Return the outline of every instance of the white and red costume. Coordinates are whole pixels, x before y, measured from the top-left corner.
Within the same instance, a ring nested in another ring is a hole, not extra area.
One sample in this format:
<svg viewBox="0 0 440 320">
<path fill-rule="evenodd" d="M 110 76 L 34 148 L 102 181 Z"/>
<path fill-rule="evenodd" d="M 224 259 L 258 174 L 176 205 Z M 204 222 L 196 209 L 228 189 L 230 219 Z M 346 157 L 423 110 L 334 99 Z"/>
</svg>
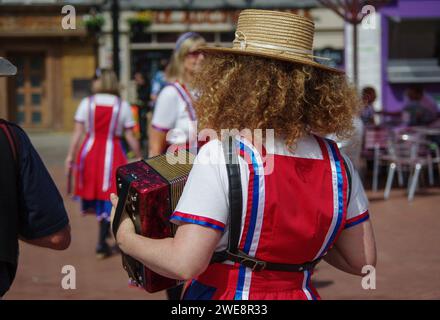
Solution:
<svg viewBox="0 0 440 320">
<path fill-rule="evenodd" d="M 245 138 L 237 138 L 236 143 L 240 164 L 243 195 L 242 227 L 239 249 L 251 256 L 267 262 L 289 264 L 302 264 L 322 257 L 334 244 L 339 235 L 346 228 L 351 227 L 368 219 L 368 202 L 359 177 L 350 161 L 345 157 L 352 177 L 350 202 L 347 206 L 347 199 L 349 184 L 341 153 L 334 142 L 313 136 L 308 136 L 299 140 L 293 153 L 287 149 L 283 141 L 277 140 L 271 145 L 267 145 L 260 152 Z M 227 262 L 211 264 L 204 273 L 191 281 L 186 289 L 184 299 L 319 299 L 319 295 L 312 285 L 310 272 L 253 271 L 236 263 Z M 200 150 L 177 207 L 171 218 L 174 223 L 194 223 L 224 232 L 215 251 L 222 251 L 227 247 L 228 237 L 228 180 L 226 168 L 224 164 L 222 146 L 218 139 L 209 142 Z M 268 157 L 273 157 L 273 171 L 266 175 L 263 160 Z"/>
<path fill-rule="evenodd" d="M 93 211 L 101 218 L 110 219 L 110 214 L 111 204 L 109 200 L 110 193 L 116 193 L 115 179 L 115 175 L 117 167 L 126 164 L 127 160 L 121 144 L 121 139 L 124 129 L 128 129 L 133 128 L 135 124 L 129 104 L 116 96 L 108 94 L 97 94 L 82 100 L 75 115 L 75 121 L 84 123 L 86 131 L 86 136 L 77 156 L 76 163 L 76 176 L 75 195 L 79 197 L 83 200 L 83 211 Z"/>
<path fill-rule="evenodd" d="M 195 124 L 196 116 L 193 105 L 193 94 L 187 89 L 185 85 L 178 82 L 174 82 L 169 84 L 163 88 L 158 97 L 155 106 L 152 121 L 152 127 L 159 131 L 167 133 L 167 143 L 170 145 L 181 145 L 186 143 L 192 138 L 196 138 L 197 133 Z"/>
</svg>

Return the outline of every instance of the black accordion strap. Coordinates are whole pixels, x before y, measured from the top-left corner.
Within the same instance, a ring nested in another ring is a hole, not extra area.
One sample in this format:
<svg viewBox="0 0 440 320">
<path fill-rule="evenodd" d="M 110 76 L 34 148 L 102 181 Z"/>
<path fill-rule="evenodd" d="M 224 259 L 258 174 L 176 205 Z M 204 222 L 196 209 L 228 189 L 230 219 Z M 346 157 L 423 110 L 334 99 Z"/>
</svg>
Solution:
<svg viewBox="0 0 440 320">
<path fill-rule="evenodd" d="M 238 246 L 241 229 L 242 207 L 243 207 L 242 200 L 242 190 L 240 169 L 238 157 L 235 145 L 235 139 L 233 136 L 229 136 L 223 140 L 223 146 L 229 185 L 229 214 L 230 220 L 229 227 L 228 252 L 236 254 L 238 251 Z"/>
<path fill-rule="evenodd" d="M 242 189 L 239 162 L 234 143 L 234 137 L 230 136 L 222 141 L 229 183 L 229 230 L 228 249 L 221 252 L 215 252 L 210 263 L 220 263 L 227 260 L 236 262 L 255 271 L 261 271 L 265 269 L 274 271 L 301 272 L 308 270 L 313 270 L 322 258 L 301 264 L 291 264 L 273 263 L 260 260 L 250 256 L 238 249 L 238 245 L 241 231 L 242 205 Z"/>
<path fill-rule="evenodd" d="M 118 193 L 118 197 L 119 197 L 116 209 L 115 210 L 115 215 L 113 220 L 112 229 L 113 234 L 116 239 L 116 234 L 118 230 L 119 226 L 121 222 L 121 218 L 124 211 L 124 209 L 129 190 L 130 184 L 122 183 L 121 187 Z"/>
</svg>

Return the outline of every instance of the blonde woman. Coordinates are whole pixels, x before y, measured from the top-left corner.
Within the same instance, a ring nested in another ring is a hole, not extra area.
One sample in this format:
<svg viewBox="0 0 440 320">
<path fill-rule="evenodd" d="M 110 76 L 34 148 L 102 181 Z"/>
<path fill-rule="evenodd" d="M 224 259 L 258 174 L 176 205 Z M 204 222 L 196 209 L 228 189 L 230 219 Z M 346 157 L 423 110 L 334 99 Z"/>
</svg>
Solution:
<svg viewBox="0 0 440 320">
<path fill-rule="evenodd" d="M 100 223 L 99 237 L 96 252 L 98 259 L 108 256 L 111 252 L 106 240 L 109 234 L 111 204 L 108 200 L 110 193 L 116 192 L 115 179 L 115 171 L 118 166 L 125 164 L 127 160 L 121 145 L 121 138 L 124 133 L 129 145 L 137 157 L 141 157 L 139 144 L 132 132 L 135 123 L 128 103 L 119 97 L 119 85 L 115 73 L 111 70 L 101 70 L 94 80 L 92 89 L 94 94 L 82 100 L 75 114 L 75 127 L 66 161 L 66 170 L 72 166 L 76 167 L 76 176 L 75 195 L 81 199 L 82 213 L 95 213 Z M 80 148 L 80 142 L 85 132 L 85 138 Z"/>
<path fill-rule="evenodd" d="M 187 143 L 191 137 L 196 136 L 196 129 L 194 123 L 196 117 L 193 105 L 193 95 L 190 84 L 194 74 L 203 59 L 203 55 L 198 49 L 205 44 L 205 40 L 198 34 L 193 32 L 189 32 L 180 36 L 176 44 L 171 61 L 166 70 L 166 78 L 169 84 L 163 88 L 158 97 L 155 107 L 149 134 L 149 155 L 150 157 L 164 153 L 168 145 L 181 145 Z"/>
</svg>

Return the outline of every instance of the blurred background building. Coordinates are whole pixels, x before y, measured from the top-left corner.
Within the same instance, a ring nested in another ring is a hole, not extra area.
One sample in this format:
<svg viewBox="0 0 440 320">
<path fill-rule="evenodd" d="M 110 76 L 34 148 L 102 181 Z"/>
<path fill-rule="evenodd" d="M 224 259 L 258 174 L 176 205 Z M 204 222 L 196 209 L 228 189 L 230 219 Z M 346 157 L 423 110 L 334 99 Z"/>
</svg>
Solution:
<svg viewBox="0 0 440 320">
<path fill-rule="evenodd" d="M 5 56 L 17 64 L 20 73 L 13 79 L 0 79 L 0 116 L 17 122 L 28 128 L 70 130 L 73 126 L 73 116 L 79 101 L 90 92 L 90 80 L 98 67 L 113 67 L 118 60 L 119 76 L 123 87 L 122 96 L 132 102 L 136 101 L 137 96 L 134 74 L 139 71 L 149 81 L 159 68 L 161 61 L 170 57 L 176 40 L 181 32 L 194 31 L 201 33 L 211 45 L 231 46 L 239 12 L 246 8 L 256 8 L 281 10 L 311 17 L 316 23 L 315 54 L 332 58 L 331 65 L 346 69 L 348 74 L 352 73 L 352 58 L 351 26 L 331 10 L 323 6 L 316 0 L 77 0 L 0 0 L 0 55 Z M 440 0 L 391 0 L 374 17 L 372 24 L 363 25 L 358 28 L 358 42 L 359 88 L 369 85 L 376 89 L 378 96 L 375 106 L 376 110 L 398 111 L 402 104 L 404 91 L 409 83 L 422 83 L 433 97 L 440 101 L 440 70 L 439 66 L 440 38 Z M 61 23 L 64 16 L 61 9 L 66 5 L 73 5 L 76 10 L 76 29 L 63 29 Z M 119 57 L 115 60 L 113 43 L 117 38 Z M 119 20 L 115 30 L 112 18 L 116 13 Z"/>
<path fill-rule="evenodd" d="M 82 16 L 89 13 L 91 8 L 99 1 L 20 1 L 0 0 L 0 56 L 6 57 L 16 64 L 19 71 L 16 77 L 8 79 L 0 79 L 0 116 L 19 123 L 27 128 L 58 129 L 68 129 L 72 127 L 73 114 L 81 98 L 89 93 L 90 81 L 95 69 L 94 40 L 87 32 L 86 28 L 79 23 Z M 61 25 L 62 18 L 61 9 L 64 2 L 74 3 L 77 17 L 77 29 L 63 29 Z"/>
<path fill-rule="evenodd" d="M 7 57 L 18 66 L 19 73 L 16 79 L 0 80 L 0 116 L 17 122 L 28 128 L 70 130 L 73 126 L 73 115 L 81 98 L 88 94 L 92 77 L 97 67 L 113 67 L 113 44 L 112 1 L 98 0 L 74 0 L 70 1 L 52 0 L 0 0 L 0 55 Z M 315 20 L 317 32 L 315 46 L 321 55 L 333 56 L 335 65 L 344 66 L 343 50 L 344 46 L 343 21 L 330 10 L 321 7 L 313 0 L 292 1 L 286 0 L 269 1 L 227 0 L 199 0 L 191 1 L 169 0 L 119 0 L 119 44 L 120 78 L 123 88 L 123 96 L 131 101 L 136 101 L 136 91 L 133 77 L 135 72 L 140 72 L 150 79 L 157 70 L 161 60 L 169 58 L 179 34 L 190 30 L 201 33 L 211 45 L 230 45 L 234 37 L 234 29 L 240 10 L 249 7 L 282 10 L 308 16 Z M 76 30 L 66 30 L 61 27 L 62 7 L 69 4 L 76 8 Z"/>
<path fill-rule="evenodd" d="M 391 0 L 386 6 L 381 8 L 377 14 L 358 29 L 358 36 L 359 88 L 370 86 L 374 87 L 378 96 L 375 107 L 376 111 L 400 112 L 403 106 L 405 90 L 412 84 L 420 84 L 436 101 L 440 111 L 440 0 Z M 352 73 L 352 63 L 351 59 L 352 45 L 351 37 L 347 36 L 345 49 L 348 75 Z M 351 26 L 346 24 L 345 33 L 349 35 L 352 31 Z"/>
</svg>

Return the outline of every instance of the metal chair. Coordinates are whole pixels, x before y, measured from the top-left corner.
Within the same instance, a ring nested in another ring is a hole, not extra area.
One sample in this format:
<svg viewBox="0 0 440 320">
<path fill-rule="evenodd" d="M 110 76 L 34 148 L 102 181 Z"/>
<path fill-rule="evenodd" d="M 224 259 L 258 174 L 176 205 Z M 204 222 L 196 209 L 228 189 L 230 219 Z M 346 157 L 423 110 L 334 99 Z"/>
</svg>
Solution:
<svg viewBox="0 0 440 320">
<path fill-rule="evenodd" d="M 412 135 L 408 133 L 403 134 L 399 134 L 393 139 L 389 139 L 388 154 L 386 155 L 382 155 L 380 160 L 389 162 L 389 170 L 384 194 L 384 198 L 388 199 L 389 197 L 394 177 L 396 170 L 407 169 L 410 174 L 408 181 L 408 200 L 412 202 L 419 182 L 420 173 L 423 167 L 428 167 L 429 184 L 434 185 L 433 163 L 437 163 L 440 173 L 440 154 L 438 146 L 429 141 L 421 139 L 416 135 Z"/>
<path fill-rule="evenodd" d="M 385 127 L 377 126 L 372 127 L 367 127 L 365 130 L 362 157 L 366 159 L 373 159 L 373 171 L 372 186 L 372 190 L 376 192 L 378 188 L 378 181 L 380 166 L 380 159 L 381 155 L 386 153 L 391 136 L 391 132 L 389 128 Z"/>
</svg>

